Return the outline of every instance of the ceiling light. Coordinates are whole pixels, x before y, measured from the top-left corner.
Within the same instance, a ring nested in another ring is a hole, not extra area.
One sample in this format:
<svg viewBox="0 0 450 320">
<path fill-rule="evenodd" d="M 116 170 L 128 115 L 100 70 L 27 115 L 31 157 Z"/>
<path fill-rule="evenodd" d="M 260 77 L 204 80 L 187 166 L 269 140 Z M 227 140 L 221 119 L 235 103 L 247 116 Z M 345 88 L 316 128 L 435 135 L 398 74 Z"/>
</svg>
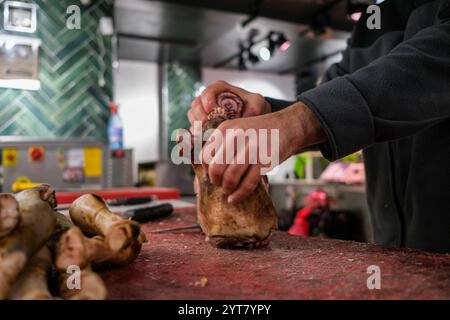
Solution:
<svg viewBox="0 0 450 320">
<path fill-rule="evenodd" d="M 261 59 L 265 61 L 269 61 L 271 59 L 272 55 L 271 49 L 270 51 L 269 48 L 265 47 L 261 47 L 259 51 L 259 55 Z"/>
<path fill-rule="evenodd" d="M 291 44 L 291 42 L 287 40 L 283 42 L 280 46 L 280 50 L 284 52 L 285 51 L 286 51 L 290 48 Z"/>
<path fill-rule="evenodd" d="M 362 13 L 360 12 L 355 12 L 351 14 L 351 19 L 356 22 L 359 21 L 360 17 L 361 19 Z"/>
<path fill-rule="evenodd" d="M 5 88 L 19 89 L 26 90 L 35 90 L 33 91 L 39 90 L 41 86 L 39 80 L 29 79 L 0 79 L 0 87 Z"/>
<path fill-rule="evenodd" d="M 278 33 L 278 38 L 276 43 L 277 45 L 281 51 L 285 51 L 288 50 L 291 45 L 290 41 L 287 39 L 283 33 Z"/>
</svg>

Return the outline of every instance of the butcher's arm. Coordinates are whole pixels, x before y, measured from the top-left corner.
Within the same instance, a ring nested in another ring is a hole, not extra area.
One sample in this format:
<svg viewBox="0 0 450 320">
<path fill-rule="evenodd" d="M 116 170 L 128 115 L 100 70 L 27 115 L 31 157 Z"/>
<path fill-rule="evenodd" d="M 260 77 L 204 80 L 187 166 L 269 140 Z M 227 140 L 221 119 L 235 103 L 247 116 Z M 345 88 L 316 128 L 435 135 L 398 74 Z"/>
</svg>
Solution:
<svg viewBox="0 0 450 320">
<path fill-rule="evenodd" d="M 315 151 L 319 150 L 319 144 L 325 142 L 326 138 L 325 132 L 321 127 L 321 125 L 317 118 L 303 102 L 299 101 L 291 101 L 271 98 L 266 96 L 265 99 L 271 107 L 271 112 L 284 112 L 286 111 L 292 115 L 292 119 L 300 119 L 303 127 L 308 135 L 304 135 L 297 137 L 300 139 L 305 139 L 307 140 L 297 142 L 298 148 L 296 149 L 298 153 L 310 151 Z M 332 65 L 323 75 L 322 82 L 325 82 L 344 75 L 348 73 L 349 60 L 352 40 L 350 38 L 348 41 L 346 50 L 343 52 L 341 61 Z M 291 107 L 290 111 L 285 109 Z"/>
<path fill-rule="evenodd" d="M 345 156 L 375 143 L 402 138 L 450 118 L 450 93 L 448 85 L 450 81 L 450 23 L 448 21 L 422 30 L 409 40 L 397 46 L 388 54 L 374 61 L 366 67 L 346 76 L 336 78 L 302 94 L 299 99 L 307 105 L 316 116 L 326 133 L 327 141 L 321 145 L 321 150 L 325 157 L 332 160 Z"/>
</svg>

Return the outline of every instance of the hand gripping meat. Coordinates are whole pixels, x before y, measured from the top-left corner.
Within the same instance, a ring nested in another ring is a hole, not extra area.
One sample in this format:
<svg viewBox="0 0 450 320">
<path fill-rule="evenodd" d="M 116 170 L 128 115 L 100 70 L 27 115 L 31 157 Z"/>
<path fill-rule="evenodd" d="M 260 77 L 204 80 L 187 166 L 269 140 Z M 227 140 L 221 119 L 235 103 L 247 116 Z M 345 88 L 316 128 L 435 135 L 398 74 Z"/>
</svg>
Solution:
<svg viewBox="0 0 450 320">
<path fill-rule="evenodd" d="M 197 179 L 196 191 L 197 195 L 197 212 L 198 220 L 202 229 L 212 244 L 220 248 L 244 247 L 249 248 L 264 246 L 268 244 L 272 231 L 277 228 L 277 215 L 269 194 L 267 182 L 263 177 L 256 189 L 246 198 L 237 204 L 231 204 L 227 202 L 227 197 L 224 193 L 222 187 L 211 184 L 207 173 L 200 164 L 194 164 L 193 168 Z M 241 117 L 243 112 L 244 104 L 240 97 L 230 92 L 224 92 L 217 97 L 217 107 L 212 110 L 208 116 L 208 120 L 203 127 L 203 132 L 209 129 L 215 129 L 224 121 Z"/>
</svg>

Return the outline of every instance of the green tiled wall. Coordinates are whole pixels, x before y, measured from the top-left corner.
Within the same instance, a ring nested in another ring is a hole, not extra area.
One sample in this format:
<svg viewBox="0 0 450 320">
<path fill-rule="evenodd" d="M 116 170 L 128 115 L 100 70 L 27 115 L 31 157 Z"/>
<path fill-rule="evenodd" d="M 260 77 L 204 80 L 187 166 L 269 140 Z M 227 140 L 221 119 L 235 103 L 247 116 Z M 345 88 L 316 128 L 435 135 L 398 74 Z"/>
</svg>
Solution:
<svg viewBox="0 0 450 320">
<path fill-rule="evenodd" d="M 20 90 L 0 88 L 0 136 L 9 135 L 34 136 L 47 138 L 56 137 L 93 137 L 106 142 L 107 138 L 107 123 L 109 115 L 108 102 L 112 96 L 112 74 L 111 37 L 97 36 L 97 29 L 99 21 L 102 16 L 113 16 L 112 0 L 92 0 L 90 5 L 84 7 L 79 0 L 36 0 L 23 2 L 32 2 L 38 5 L 38 20 L 36 33 L 31 36 L 42 39 L 40 51 L 40 71 L 41 89 L 37 91 Z M 74 4 L 81 7 L 81 30 L 70 30 L 66 28 L 67 7 Z M 101 50 L 98 41 L 103 41 L 106 54 L 102 60 L 105 64 L 105 77 L 106 85 L 102 88 L 98 83 L 99 71 L 101 67 L 99 63 L 99 54 Z M 3 20 L 0 18 L 0 33 L 14 34 L 22 36 L 30 36 L 26 34 L 3 31 Z M 0 17 L 3 17 L 3 5 L 0 3 Z"/>
<path fill-rule="evenodd" d="M 166 71 L 168 102 L 168 149 L 169 155 L 175 144 L 175 141 L 170 141 L 171 133 L 181 128 L 189 128 L 190 126 L 187 116 L 187 111 L 188 111 L 197 91 L 201 85 L 201 69 L 199 65 L 182 64 L 177 62 L 166 64 Z"/>
</svg>

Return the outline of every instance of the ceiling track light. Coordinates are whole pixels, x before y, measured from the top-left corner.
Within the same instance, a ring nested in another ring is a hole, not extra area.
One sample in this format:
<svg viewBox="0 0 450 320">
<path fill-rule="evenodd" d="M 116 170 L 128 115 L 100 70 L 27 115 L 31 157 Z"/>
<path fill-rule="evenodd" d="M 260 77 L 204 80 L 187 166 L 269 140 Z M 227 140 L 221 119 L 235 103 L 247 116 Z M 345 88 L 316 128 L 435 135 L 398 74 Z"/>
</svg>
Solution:
<svg viewBox="0 0 450 320">
<path fill-rule="evenodd" d="M 267 45 L 260 48 L 259 53 L 260 58 L 265 61 L 269 61 L 273 57 L 275 53 L 278 49 L 283 52 L 288 50 L 291 45 L 290 41 L 288 40 L 282 32 L 277 32 L 271 31 L 267 36 L 265 41 L 268 41 Z"/>
<path fill-rule="evenodd" d="M 213 68 L 219 68 L 224 66 L 233 61 L 237 61 L 238 70 L 247 70 L 247 63 L 255 65 L 262 61 L 268 61 L 272 58 L 277 50 L 284 52 L 290 48 L 291 43 L 282 32 L 271 31 L 264 37 L 256 41 L 257 36 L 261 33 L 256 29 L 251 29 L 245 42 L 239 42 L 239 51 L 226 59 L 215 64 Z M 264 41 L 265 45 L 261 45 Z"/>
</svg>

